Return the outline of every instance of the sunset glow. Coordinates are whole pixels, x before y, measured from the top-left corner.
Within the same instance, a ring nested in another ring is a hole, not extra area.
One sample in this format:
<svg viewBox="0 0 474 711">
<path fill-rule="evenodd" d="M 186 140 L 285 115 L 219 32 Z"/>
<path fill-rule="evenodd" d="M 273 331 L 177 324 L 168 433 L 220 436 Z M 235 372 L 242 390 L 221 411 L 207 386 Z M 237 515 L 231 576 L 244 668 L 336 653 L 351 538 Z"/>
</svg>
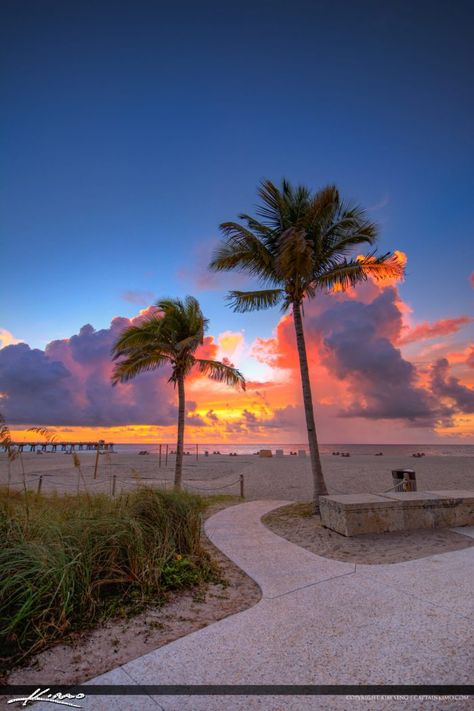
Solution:
<svg viewBox="0 0 474 711">
<path fill-rule="evenodd" d="M 474 425 L 474 371 L 471 345 L 462 339 L 473 321 L 467 315 L 416 324 L 410 305 L 406 304 L 392 280 L 370 281 L 344 293 L 322 294 L 305 306 L 306 339 L 322 441 L 334 441 L 334 431 L 345 441 L 393 441 L 394 426 L 397 439 L 423 437 L 432 441 L 469 439 Z M 103 440 L 127 443 L 173 442 L 175 435 L 176 394 L 165 368 L 139 377 L 136 381 L 112 388 L 109 383 L 111 371 L 110 348 L 114 336 L 128 325 L 153 316 L 155 309 L 147 307 L 130 320 L 115 316 L 109 329 L 97 331 L 85 325 L 77 336 L 49 343 L 44 351 L 32 351 L 24 344 L 14 344 L 2 352 L 17 352 L 30 361 L 31 372 L 38 368 L 36 377 L 55 367 L 62 396 L 46 418 L 32 408 L 30 424 L 48 424 L 60 439 L 71 441 Z M 198 353 L 199 357 L 226 358 L 245 373 L 263 367 L 265 378 L 248 380 L 246 392 L 233 390 L 191 372 L 187 385 L 187 443 L 249 442 L 289 442 L 304 438 L 298 361 L 291 313 L 277 317 L 272 337 L 249 340 L 243 331 L 228 330 L 206 337 Z M 13 424 L 13 437 L 24 442 L 34 439 L 25 427 Z M 14 405 L 16 395 L 2 383 L 4 403 Z M 91 382 L 101 399 L 91 399 Z M 125 422 L 114 422 L 119 415 Z"/>
</svg>

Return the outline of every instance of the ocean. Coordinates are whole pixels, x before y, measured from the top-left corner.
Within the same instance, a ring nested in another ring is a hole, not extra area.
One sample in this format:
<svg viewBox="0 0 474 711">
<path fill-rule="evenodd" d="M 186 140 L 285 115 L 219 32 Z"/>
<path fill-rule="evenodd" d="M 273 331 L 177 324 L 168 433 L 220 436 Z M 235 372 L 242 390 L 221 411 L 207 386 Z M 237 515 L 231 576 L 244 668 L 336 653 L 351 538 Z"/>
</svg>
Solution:
<svg viewBox="0 0 474 711">
<path fill-rule="evenodd" d="M 334 452 L 349 452 L 351 456 L 364 455 L 374 455 L 380 452 L 387 456 L 410 456 L 414 453 L 422 452 L 427 456 L 461 456 L 474 457 L 474 444 L 469 445 L 433 444 L 320 444 L 320 450 L 322 454 L 330 454 Z M 287 454 L 300 450 L 308 451 L 308 445 L 300 443 L 262 443 L 240 444 L 224 443 L 212 444 L 205 443 L 197 445 L 199 453 L 203 454 L 206 450 L 210 453 L 217 452 L 224 454 L 236 453 L 242 455 L 255 453 L 262 449 L 271 449 L 274 453 L 277 448 L 282 450 Z M 159 444 L 120 444 L 114 444 L 114 451 L 121 453 L 133 453 L 145 450 L 151 453 L 159 453 Z M 184 450 L 194 455 L 196 451 L 196 444 L 186 444 Z M 175 443 L 168 443 L 170 453 L 175 448 Z M 162 444 L 163 453 L 166 445 Z"/>
</svg>

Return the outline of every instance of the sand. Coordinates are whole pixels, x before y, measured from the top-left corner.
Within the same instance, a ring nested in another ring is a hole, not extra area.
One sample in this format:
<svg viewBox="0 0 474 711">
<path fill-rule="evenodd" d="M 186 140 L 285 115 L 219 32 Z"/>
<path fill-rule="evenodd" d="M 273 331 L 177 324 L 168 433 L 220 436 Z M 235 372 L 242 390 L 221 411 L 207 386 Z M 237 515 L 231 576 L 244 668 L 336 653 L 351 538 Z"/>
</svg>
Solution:
<svg viewBox="0 0 474 711">
<path fill-rule="evenodd" d="M 397 563 L 474 546 L 474 539 L 448 529 L 425 529 L 362 535 L 351 537 L 347 537 L 321 526 L 320 517 L 311 515 L 311 503 L 307 504 L 292 504 L 273 511 L 264 517 L 263 521 L 273 532 L 302 547 L 320 556 L 346 562 L 372 565 Z"/>
<path fill-rule="evenodd" d="M 254 455 L 210 455 L 209 457 L 201 456 L 197 462 L 193 456 L 185 456 L 183 477 L 187 488 L 198 493 L 239 494 L 239 475 L 244 474 L 245 498 L 251 500 L 268 498 L 301 501 L 309 500 L 312 495 L 312 482 L 309 459 L 290 456 L 280 458 L 262 459 Z M 417 459 L 411 457 L 354 455 L 347 459 L 323 454 L 322 461 L 329 493 L 383 492 L 392 487 L 391 469 L 410 468 L 416 470 L 418 490 L 441 489 L 474 489 L 474 458 L 466 456 L 428 456 Z M 116 491 L 128 490 L 140 484 L 171 487 L 173 479 L 174 457 L 170 457 L 167 466 L 158 467 L 158 455 L 116 454 L 100 455 L 97 481 L 93 479 L 95 453 L 79 453 L 85 482 L 90 491 L 111 491 L 114 475 L 116 479 Z M 23 460 L 28 487 L 37 489 L 39 475 L 43 476 L 42 491 L 74 492 L 77 488 L 78 472 L 74 468 L 71 456 L 59 453 L 38 455 L 33 453 L 25 453 Z M 15 488 L 21 488 L 22 475 L 20 463 L 17 459 L 12 465 L 12 480 Z M 0 454 L 0 484 L 5 484 L 8 479 L 6 454 Z M 82 480 L 79 487 L 84 488 Z"/>
</svg>

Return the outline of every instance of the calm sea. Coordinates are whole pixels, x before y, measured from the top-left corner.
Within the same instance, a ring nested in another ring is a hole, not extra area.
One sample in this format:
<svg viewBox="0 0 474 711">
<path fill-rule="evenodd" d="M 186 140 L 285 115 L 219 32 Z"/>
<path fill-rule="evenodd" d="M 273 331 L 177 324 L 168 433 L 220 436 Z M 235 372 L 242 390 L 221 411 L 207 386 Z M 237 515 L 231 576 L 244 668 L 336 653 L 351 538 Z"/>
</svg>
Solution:
<svg viewBox="0 0 474 711">
<path fill-rule="evenodd" d="M 324 444 L 319 446 L 322 454 L 329 454 L 336 452 L 348 452 L 352 455 L 374 455 L 380 452 L 387 456 L 409 456 L 417 452 L 423 452 L 428 456 L 474 456 L 474 445 L 393 444 Z M 253 454 L 261 449 L 271 449 L 274 453 L 275 449 L 282 449 L 285 454 L 303 449 L 308 452 L 308 445 L 299 443 L 282 443 L 224 444 L 199 444 L 199 453 L 202 454 L 206 451 L 227 454 L 234 452 L 238 454 Z M 159 446 L 151 444 L 115 444 L 114 448 L 116 452 L 133 453 L 144 450 L 154 453 L 158 452 Z M 196 444 L 187 444 L 184 449 L 193 455 L 196 450 Z M 169 443 L 169 452 L 175 448 L 175 444 Z"/>
</svg>

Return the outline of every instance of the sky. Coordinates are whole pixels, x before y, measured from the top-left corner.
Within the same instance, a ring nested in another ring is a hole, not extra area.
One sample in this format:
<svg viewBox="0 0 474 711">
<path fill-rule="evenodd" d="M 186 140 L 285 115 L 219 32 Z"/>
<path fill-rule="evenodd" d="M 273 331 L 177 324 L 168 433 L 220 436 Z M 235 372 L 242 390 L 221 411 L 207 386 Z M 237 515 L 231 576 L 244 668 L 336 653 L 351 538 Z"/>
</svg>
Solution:
<svg viewBox="0 0 474 711">
<path fill-rule="evenodd" d="M 4 107 L 0 119 L 0 233 L 2 245 L 0 347 L 0 407 L 18 437 L 31 425 L 47 425 L 72 438 L 101 436 L 118 441 L 166 441 L 175 433 L 176 396 L 165 371 L 141 377 L 133 385 L 110 387 L 110 349 L 116 334 L 161 296 L 196 295 L 210 321 L 206 348 L 217 357 L 229 357 L 250 381 L 245 395 L 192 378 L 188 387 L 188 441 L 299 442 L 304 424 L 291 318 L 274 311 L 236 315 L 224 303 L 227 290 L 246 283 L 238 274 L 210 275 L 206 266 L 219 237 L 219 223 L 255 209 L 257 183 L 267 177 L 279 183 L 283 176 L 316 189 L 335 183 L 344 197 L 363 205 L 380 227 L 379 251 L 396 250 L 407 260 L 404 283 L 368 284 L 350 294 L 324 295 L 307 306 L 305 319 L 319 434 L 323 442 L 474 442 L 473 195 L 474 121 L 474 13 L 471 2 L 301 2 L 201 2 L 4 0 L 0 13 L 1 89 Z"/>
</svg>

